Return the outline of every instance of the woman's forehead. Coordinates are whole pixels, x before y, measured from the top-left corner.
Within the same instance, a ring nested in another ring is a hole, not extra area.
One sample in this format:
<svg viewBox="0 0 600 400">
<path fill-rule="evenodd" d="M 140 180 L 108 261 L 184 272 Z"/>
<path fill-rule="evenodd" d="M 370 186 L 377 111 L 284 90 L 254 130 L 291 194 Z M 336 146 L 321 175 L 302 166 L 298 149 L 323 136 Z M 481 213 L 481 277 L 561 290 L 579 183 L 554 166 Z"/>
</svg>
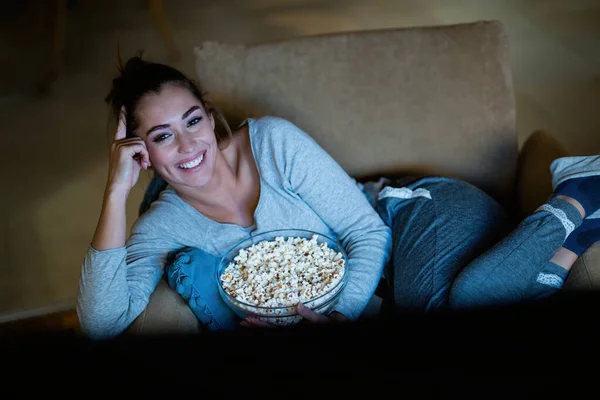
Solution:
<svg viewBox="0 0 600 400">
<path fill-rule="evenodd" d="M 181 115 L 187 111 L 193 106 L 200 105 L 200 101 L 188 90 L 183 88 L 170 85 L 164 87 L 159 93 L 150 93 L 144 96 L 140 101 L 137 108 L 137 114 L 145 120 L 158 118 L 161 119 L 172 117 L 176 117 L 181 118 Z"/>
</svg>

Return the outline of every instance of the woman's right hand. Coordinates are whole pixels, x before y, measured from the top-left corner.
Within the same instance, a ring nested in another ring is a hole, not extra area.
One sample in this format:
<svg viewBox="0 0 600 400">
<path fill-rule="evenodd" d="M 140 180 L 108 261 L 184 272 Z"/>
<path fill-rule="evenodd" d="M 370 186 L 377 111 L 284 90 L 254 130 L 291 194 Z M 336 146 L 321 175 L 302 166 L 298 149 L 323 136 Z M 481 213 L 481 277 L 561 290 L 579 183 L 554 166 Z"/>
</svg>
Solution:
<svg viewBox="0 0 600 400">
<path fill-rule="evenodd" d="M 146 169 L 151 166 L 147 149 L 143 139 L 138 137 L 132 138 L 126 138 L 125 111 L 124 107 L 122 107 L 116 132 L 111 148 L 110 155 L 109 172 L 106 190 L 111 193 L 117 192 L 127 196 L 132 188 L 138 182 L 140 172 L 142 168 Z"/>
</svg>

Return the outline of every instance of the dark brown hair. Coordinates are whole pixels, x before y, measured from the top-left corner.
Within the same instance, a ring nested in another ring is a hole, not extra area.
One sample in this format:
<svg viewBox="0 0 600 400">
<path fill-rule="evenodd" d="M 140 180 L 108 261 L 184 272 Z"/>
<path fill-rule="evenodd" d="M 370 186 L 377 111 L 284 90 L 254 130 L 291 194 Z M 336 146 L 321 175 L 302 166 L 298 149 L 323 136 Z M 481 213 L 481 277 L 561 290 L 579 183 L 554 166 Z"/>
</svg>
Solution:
<svg viewBox="0 0 600 400">
<path fill-rule="evenodd" d="M 113 79 L 111 91 L 104 100 L 111 105 L 113 116 L 118 120 L 122 106 L 125 106 L 126 118 L 126 138 L 135 137 L 133 133 L 138 126 L 138 121 L 135 120 L 135 110 L 141 99 L 148 93 L 159 93 L 166 84 L 178 85 L 190 91 L 200 102 L 207 114 L 211 115 L 220 122 L 225 131 L 226 135 L 220 135 L 216 132 L 218 142 L 232 137 L 232 133 L 228 123 L 220 112 L 204 98 L 206 93 L 202 93 L 197 84 L 178 70 L 166 65 L 142 60 L 142 53 L 130 58 L 123 66 L 122 59 L 118 56 L 118 64 L 119 76 Z"/>
</svg>

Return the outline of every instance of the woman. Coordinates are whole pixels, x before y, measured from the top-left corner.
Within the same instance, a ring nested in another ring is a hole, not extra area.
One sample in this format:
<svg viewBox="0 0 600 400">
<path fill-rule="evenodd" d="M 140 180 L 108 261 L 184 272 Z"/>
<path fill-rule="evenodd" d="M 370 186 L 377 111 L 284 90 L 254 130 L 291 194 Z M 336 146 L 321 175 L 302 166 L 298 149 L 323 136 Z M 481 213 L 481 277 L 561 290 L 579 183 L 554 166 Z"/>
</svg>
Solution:
<svg viewBox="0 0 600 400">
<path fill-rule="evenodd" d="M 306 320 L 318 322 L 356 320 L 374 292 L 386 263 L 392 257 L 385 275 L 392 286 L 397 307 L 424 309 L 487 305 L 547 295 L 558 288 L 577 256 L 560 246 L 578 232 L 573 228 L 595 233 L 596 225 L 581 221 L 600 207 L 598 173 L 600 161 L 586 158 L 586 178 L 565 180 L 548 203 L 489 251 L 483 253 L 496 239 L 496 232 L 506 222 L 502 209 L 489 197 L 469 184 L 445 178 L 427 178 L 390 182 L 385 180 L 360 187 L 306 134 L 288 121 L 271 117 L 248 120 L 233 133 L 219 113 L 207 103 L 195 84 L 174 68 L 133 58 L 122 69 L 108 97 L 115 113 L 119 115 L 119 124 L 111 149 L 109 173 L 99 223 L 83 263 L 77 307 L 83 331 L 96 339 L 119 335 L 143 310 L 167 266 L 176 264 L 171 256 L 193 248 L 184 257 L 207 261 L 197 268 L 207 279 L 198 279 L 204 312 L 195 312 L 199 319 L 213 329 L 229 328 L 238 323 L 230 310 L 219 299 L 214 287 L 214 261 L 234 244 L 250 236 L 272 229 L 307 229 L 338 238 L 348 253 L 349 280 L 332 314 L 321 316 L 299 305 L 297 310 Z M 150 168 L 169 185 L 139 218 L 126 240 L 126 200 L 142 169 Z M 566 171 L 577 177 L 581 168 L 564 159 L 555 177 Z M 229 135 L 219 138 L 215 133 L 215 118 L 222 122 Z M 169 277 L 169 282 L 189 301 L 189 294 Z M 245 326 L 262 324 L 250 317 L 240 323 Z"/>
</svg>

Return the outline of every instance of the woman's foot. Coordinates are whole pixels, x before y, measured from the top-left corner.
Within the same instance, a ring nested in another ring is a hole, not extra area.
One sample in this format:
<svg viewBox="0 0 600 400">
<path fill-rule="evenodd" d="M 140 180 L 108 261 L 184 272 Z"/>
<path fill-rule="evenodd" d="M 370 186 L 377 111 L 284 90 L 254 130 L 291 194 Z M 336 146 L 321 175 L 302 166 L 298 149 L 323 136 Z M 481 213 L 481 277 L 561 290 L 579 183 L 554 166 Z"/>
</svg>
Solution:
<svg viewBox="0 0 600 400">
<path fill-rule="evenodd" d="M 568 236 L 563 246 L 565 248 L 580 256 L 590 247 L 595 243 L 600 241 L 600 218 L 588 218 L 583 221 L 581 225 Z"/>
<path fill-rule="evenodd" d="M 578 201 L 583 207 L 585 211 L 586 217 L 597 217 L 594 215 L 600 208 L 600 156 L 585 156 L 583 157 L 565 157 L 554 160 L 550 167 L 553 179 L 554 194 L 570 197 Z"/>
<path fill-rule="evenodd" d="M 555 189 L 554 194 L 571 197 L 579 202 L 585 211 L 585 216 L 592 216 L 600 207 L 600 175 L 586 177 L 569 179 L 563 182 Z"/>
</svg>

